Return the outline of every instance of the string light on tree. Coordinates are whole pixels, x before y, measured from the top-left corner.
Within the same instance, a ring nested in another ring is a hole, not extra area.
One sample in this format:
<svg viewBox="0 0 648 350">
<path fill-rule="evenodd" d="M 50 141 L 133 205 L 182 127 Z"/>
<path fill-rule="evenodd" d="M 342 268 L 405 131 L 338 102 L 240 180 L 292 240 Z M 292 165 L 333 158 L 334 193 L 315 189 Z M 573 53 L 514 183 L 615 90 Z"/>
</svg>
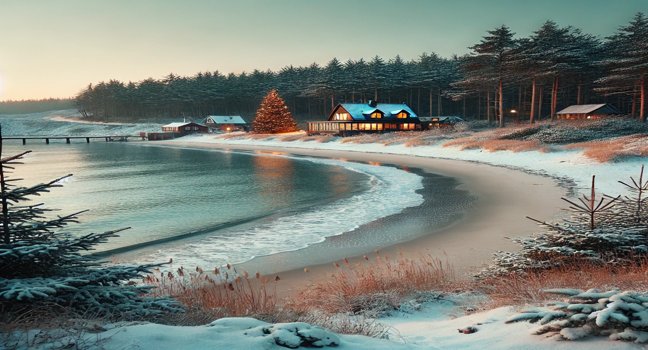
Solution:
<svg viewBox="0 0 648 350">
<path fill-rule="evenodd" d="M 278 94 L 277 90 L 273 89 L 263 99 L 256 113 L 253 123 L 254 132 L 262 134 L 271 134 L 298 131 L 297 125 L 291 113 L 286 105 L 284 100 Z"/>
</svg>

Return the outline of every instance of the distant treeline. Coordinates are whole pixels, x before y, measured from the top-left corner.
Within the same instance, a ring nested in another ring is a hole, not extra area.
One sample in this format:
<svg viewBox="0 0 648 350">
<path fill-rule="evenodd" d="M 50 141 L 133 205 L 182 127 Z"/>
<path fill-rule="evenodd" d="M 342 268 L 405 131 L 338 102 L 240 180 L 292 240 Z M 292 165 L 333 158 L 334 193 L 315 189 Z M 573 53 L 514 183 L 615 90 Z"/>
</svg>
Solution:
<svg viewBox="0 0 648 350">
<path fill-rule="evenodd" d="M 31 100 L 9 100 L 0 102 L 0 114 L 15 114 L 34 113 L 55 110 L 73 109 L 76 105 L 74 99 L 57 99 L 49 98 L 51 99 Z"/>
<path fill-rule="evenodd" d="M 602 39 L 572 27 L 561 27 L 549 20 L 528 37 L 516 38 L 506 25 L 488 31 L 466 56 L 444 58 L 432 53 L 424 53 L 417 59 L 405 62 L 399 55 L 386 61 L 377 56 L 367 61 L 363 59 L 341 62 L 335 58 L 322 67 L 315 63 L 306 67 L 287 66 L 276 72 L 255 70 L 249 73 L 223 75 L 219 72 L 202 72 L 190 77 L 183 77 L 171 74 L 163 78 L 124 83 L 116 80 L 90 85 L 76 97 L 79 110 L 86 116 L 104 120 L 170 119 L 182 116 L 227 115 L 238 114 L 249 117 L 253 115 L 262 97 L 272 88 L 276 88 L 299 119 L 320 119 L 326 116 L 334 104 L 342 102 L 365 102 L 370 99 L 386 102 L 407 102 L 420 115 L 443 115 L 456 114 L 475 119 L 504 120 L 503 116 L 535 120 L 554 116 L 557 110 L 572 104 L 610 102 L 622 112 L 645 119 L 645 96 L 648 71 L 648 18 L 639 12 L 629 23 L 621 27 L 612 36 Z"/>
</svg>

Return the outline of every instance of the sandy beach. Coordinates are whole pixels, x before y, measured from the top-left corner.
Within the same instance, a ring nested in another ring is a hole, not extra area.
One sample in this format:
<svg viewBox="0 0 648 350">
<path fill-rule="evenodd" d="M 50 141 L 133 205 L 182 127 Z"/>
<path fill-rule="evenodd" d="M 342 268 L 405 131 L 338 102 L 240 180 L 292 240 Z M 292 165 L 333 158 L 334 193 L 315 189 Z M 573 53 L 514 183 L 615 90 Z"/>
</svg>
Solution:
<svg viewBox="0 0 648 350">
<path fill-rule="evenodd" d="M 280 147 L 223 144 L 176 140 L 172 142 L 155 142 L 161 146 L 229 150 L 284 152 L 297 155 L 320 157 L 365 162 L 376 162 L 404 167 L 421 169 L 427 172 L 455 178 L 461 182 L 460 188 L 467 190 L 478 199 L 462 219 L 446 228 L 435 230 L 424 236 L 413 240 L 381 248 L 380 255 L 394 257 L 401 254 L 411 257 L 428 254 L 446 261 L 456 269 L 458 276 L 468 276 L 489 262 L 493 253 L 499 250 L 514 250 L 517 246 L 506 238 L 531 235 L 538 227 L 525 217 L 530 216 L 543 220 L 550 220 L 560 214 L 560 197 L 565 195 L 566 189 L 562 188 L 551 178 L 506 168 L 471 162 L 410 156 L 330 150 L 315 150 Z M 358 252 L 355 256 L 339 256 L 332 250 L 329 261 L 310 264 L 306 266 L 293 266 L 277 273 L 282 281 L 277 285 L 279 296 L 287 295 L 332 272 L 335 267 L 332 263 L 347 257 L 353 262 L 362 259 L 365 254 L 374 255 L 373 251 Z M 259 270 L 263 265 L 272 264 L 273 256 L 256 258 L 237 267 L 251 272 Z"/>
</svg>

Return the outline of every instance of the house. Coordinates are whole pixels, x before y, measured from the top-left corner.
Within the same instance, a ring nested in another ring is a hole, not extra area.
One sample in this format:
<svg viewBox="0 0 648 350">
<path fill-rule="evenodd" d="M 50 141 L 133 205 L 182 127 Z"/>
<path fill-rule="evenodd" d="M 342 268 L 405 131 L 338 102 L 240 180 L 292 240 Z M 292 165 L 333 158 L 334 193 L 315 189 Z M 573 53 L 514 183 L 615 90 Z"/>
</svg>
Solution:
<svg viewBox="0 0 648 350">
<path fill-rule="evenodd" d="M 179 134 L 176 136 L 181 136 L 194 133 L 207 133 L 208 131 L 207 126 L 193 122 L 174 122 L 169 124 L 162 126 L 162 131 L 166 133 L 172 133 Z"/>
<path fill-rule="evenodd" d="M 219 130 L 224 132 L 239 131 L 247 131 L 249 126 L 247 122 L 240 116 L 209 116 L 205 119 L 204 123 L 209 129 L 211 131 L 215 131 Z"/>
<path fill-rule="evenodd" d="M 619 111 L 613 106 L 609 104 L 588 104 L 586 105 L 572 105 L 556 113 L 558 119 L 573 120 L 581 120 L 586 119 L 590 120 L 595 119 L 600 119 L 610 117 L 619 114 Z"/>
<path fill-rule="evenodd" d="M 368 104 L 348 103 L 339 104 L 332 111 L 329 116 L 327 121 L 308 122 L 308 134 L 329 133 L 344 135 L 362 132 L 377 132 L 400 131 L 421 130 L 421 124 L 418 116 L 414 113 L 410 107 L 405 104 L 390 104 L 378 103 L 370 100 Z"/>
</svg>

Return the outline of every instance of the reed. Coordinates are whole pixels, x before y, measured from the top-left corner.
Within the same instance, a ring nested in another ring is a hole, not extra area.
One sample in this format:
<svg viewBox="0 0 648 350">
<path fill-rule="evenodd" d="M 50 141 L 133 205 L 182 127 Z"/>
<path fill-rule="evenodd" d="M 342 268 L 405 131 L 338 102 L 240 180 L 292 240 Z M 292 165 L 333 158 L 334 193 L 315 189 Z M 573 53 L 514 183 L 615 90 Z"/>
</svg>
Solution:
<svg viewBox="0 0 648 350">
<path fill-rule="evenodd" d="M 458 283 L 451 266 L 440 259 L 427 255 L 414 258 L 409 258 L 402 255 L 393 259 L 376 253 L 375 257 L 365 256 L 359 263 L 352 263 L 347 259 L 334 263 L 335 269 L 328 277 L 303 288 L 288 306 L 297 312 L 306 312 L 310 310 L 317 309 L 330 313 L 348 312 L 359 313 L 369 310 L 387 308 L 396 308 L 403 297 L 418 291 L 433 290 L 441 291 L 455 289 Z"/>
</svg>

